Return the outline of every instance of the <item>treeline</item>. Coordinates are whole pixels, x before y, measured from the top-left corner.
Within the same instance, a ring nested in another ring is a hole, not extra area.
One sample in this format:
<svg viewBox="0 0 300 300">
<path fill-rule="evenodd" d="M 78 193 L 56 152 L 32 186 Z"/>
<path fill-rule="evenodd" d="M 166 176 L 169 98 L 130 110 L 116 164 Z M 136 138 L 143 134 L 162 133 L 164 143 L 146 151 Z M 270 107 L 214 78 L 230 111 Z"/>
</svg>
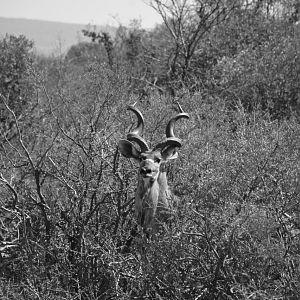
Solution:
<svg viewBox="0 0 300 300">
<path fill-rule="evenodd" d="M 5 36 L 0 43 L 0 299 L 299 299 L 300 277 L 299 147 L 300 143 L 299 102 L 300 47 L 299 1 L 255 1 L 197 0 L 193 1 L 153 0 L 152 5 L 161 16 L 163 23 L 150 30 L 144 30 L 136 20 L 128 27 L 120 26 L 114 35 L 85 29 L 84 33 L 92 42 L 75 45 L 63 56 L 41 57 L 32 53 L 33 44 L 25 37 Z M 126 249 L 135 222 L 133 207 L 137 165 L 119 155 L 117 147 L 119 139 L 124 138 L 134 122 L 126 111 L 126 105 L 135 103 L 145 113 L 146 140 L 155 145 L 163 137 L 167 120 L 176 113 L 177 101 L 192 118 L 174 129 L 184 143 L 178 160 L 168 166 L 168 180 L 180 200 L 178 212 L 172 224 L 150 239 L 138 234 Z"/>
<path fill-rule="evenodd" d="M 299 21 L 299 1 L 173 1 L 152 1 L 153 6 L 162 17 L 163 24 L 150 31 L 142 29 L 137 21 L 128 28 L 120 26 L 114 37 L 102 32 L 98 33 L 90 30 L 83 30 L 84 34 L 92 39 L 94 44 L 98 44 L 101 51 L 97 50 L 99 59 L 104 61 L 111 67 L 123 66 L 130 75 L 133 89 L 140 92 L 141 97 L 145 96 L 154 89 L 161 93 L 168 93 L 173 96 L 179 96 L 183 89 L 192 92 L 201 92 L 209 95 L 225 98 L 229 106 L 234 105 L 238 100 L 249 111 L 258 108 L 266 110 L 276 118 L 289 116 L 294 112 L 299 113 L 298 99 L 299 95 Z M 96 45 L 82 44 L 73 47 L 67 55 L 71 58 L 78 58 L 86 55 L 89 49 L 92 56 Z"/>
</svg>

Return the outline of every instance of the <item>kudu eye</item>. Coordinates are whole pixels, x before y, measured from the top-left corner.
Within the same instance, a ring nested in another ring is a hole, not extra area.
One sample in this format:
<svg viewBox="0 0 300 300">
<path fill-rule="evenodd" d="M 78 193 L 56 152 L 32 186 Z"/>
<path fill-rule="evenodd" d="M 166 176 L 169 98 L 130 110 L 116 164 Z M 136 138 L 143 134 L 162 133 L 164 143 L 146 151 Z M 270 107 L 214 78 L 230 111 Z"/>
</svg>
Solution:
<svg viewBox="0 0 300 300">
<path fill-rule="evenodd" d="M 154 160 L 156 163 L 160 163 L 161 161 L 161 159 L 157 157 L 155 157 Z"/>
</svg>

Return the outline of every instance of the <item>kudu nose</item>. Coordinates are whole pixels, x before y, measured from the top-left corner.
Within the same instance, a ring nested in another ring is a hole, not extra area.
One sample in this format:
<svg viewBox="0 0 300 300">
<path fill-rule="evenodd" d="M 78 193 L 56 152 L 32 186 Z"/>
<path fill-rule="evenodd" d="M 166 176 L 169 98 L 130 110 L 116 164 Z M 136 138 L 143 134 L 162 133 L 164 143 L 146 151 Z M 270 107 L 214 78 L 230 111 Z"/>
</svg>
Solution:
<svg viewBox="0 0 300 300">
<path fill-rule="evenodd" d="M 150 174 L 152 172 L 151 169 L 145 168 L 147 167 L 143 167 L 140 169 L 140 173 L 143 175 Z"/>
</svg>

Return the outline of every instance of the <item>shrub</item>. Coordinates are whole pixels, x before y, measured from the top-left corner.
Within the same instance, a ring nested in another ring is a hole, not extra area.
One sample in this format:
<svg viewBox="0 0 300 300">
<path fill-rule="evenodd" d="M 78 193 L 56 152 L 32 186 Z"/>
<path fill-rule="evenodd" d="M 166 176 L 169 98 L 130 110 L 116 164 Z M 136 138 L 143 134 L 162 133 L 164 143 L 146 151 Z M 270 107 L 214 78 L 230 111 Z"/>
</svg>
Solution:
<svg viewBox="0 0 300 300">
<path fill-rule="evenodd" d="M 270 299 L 281 298 L 296 299 L 299 293 L 299 145 L 300 127 L 295 117 L 279 121 L 272 119 L 268 113 L 260 109 L 249 112 L 237 103 L 234 110 L 229 110 L 225 99 L 201 94 L 190 95 L 182 90 L 181 106 L 192 116 L 190 120 L 176 125 L 176 133 L 184 142 L 179 159 L 170 165 L 168 171 L 169 183 L 180 198 L 180 206 L 175 221 L 149 240 L 140 233 L 133 239 L 129 249 L 123 251 L 134 226 L 133 202 L 136 183 L 136 166 L 132 162 L 120 157 L 116 146 L 119 139 L 125 136 L 133 122 L 124 107 L 138 100 L 136 95 L 130 93 L 128 74 L 123 70 L 95 62 L 87 66 L 79 73 L 62 60 L 58 84 L 50 85 L 46 76 L 33 69 L 31 76 L 35 96 L 31 112 L 17 116 L 5 95 L 1 99 L 5 111 L 15 123 L 15 135 L 9 141 L 5 135 L 0 148 L 1 169 L 0 186 L 1 199 L 0 250 L 1 297 L 14 297 L 18 299 L 105 299 L 113 298 L 130 299 L 136 298 L 165 299 Z M 146 139 L 154 144 L 162 139 L 167 121 L 174 113 L 173 100 L 166 96 L 151 95 L 148 100 L 137 103 L 146 117 Z"/>
</svg>

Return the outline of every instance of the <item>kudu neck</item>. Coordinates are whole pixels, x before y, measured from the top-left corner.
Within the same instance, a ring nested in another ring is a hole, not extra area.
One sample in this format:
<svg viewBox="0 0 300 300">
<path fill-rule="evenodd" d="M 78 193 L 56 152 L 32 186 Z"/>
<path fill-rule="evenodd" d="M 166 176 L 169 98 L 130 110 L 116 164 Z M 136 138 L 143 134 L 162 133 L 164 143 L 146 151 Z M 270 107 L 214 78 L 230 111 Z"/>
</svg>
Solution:
<svg viewBox="0 0 300 300">
<path fill-rule="evenodd" d="M 165 189 L 166 190 L 168 189 L 167 174 L 165 170 L 164 171 L 160 171 L 159 174 L 158 178 L 157 179 L 159 185 L 161 189 Z"/>
</svg>

